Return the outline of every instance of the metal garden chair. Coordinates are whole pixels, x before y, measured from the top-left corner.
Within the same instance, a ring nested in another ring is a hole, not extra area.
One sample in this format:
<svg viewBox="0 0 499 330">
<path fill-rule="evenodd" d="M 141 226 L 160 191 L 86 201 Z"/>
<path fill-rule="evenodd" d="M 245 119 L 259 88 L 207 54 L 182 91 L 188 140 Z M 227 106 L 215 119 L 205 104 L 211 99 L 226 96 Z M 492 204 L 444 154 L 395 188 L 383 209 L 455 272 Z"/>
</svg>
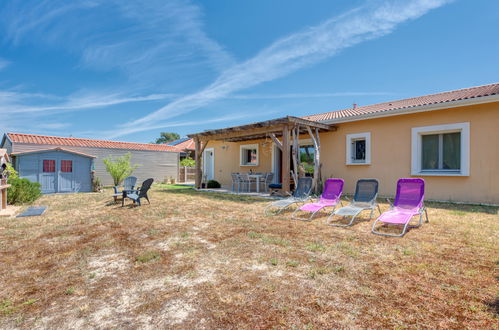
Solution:
<svg viewBox="0 0 499 330">
<path fill-rule="evenodd" d="M 422 226 L 423 214 L 424 213 L 426 217 L 426 222 L 429 222 L 427 212 L 424 203 L 424 194 L 425 180 L 418 178 L 411 178 L 407 179 L 399 179 L 397 183 L 397 190 L 395 200 L 389 211 L 384 212 L 373 224 L 372 233 L 379 235 L 395 237 L 400 237 L 406 234 L 408 228 L 416 228 Z M 397 235 L 379 232 L 376 228 L 378 221 L 388 225 L 402 226 L 402 232 Z M 409 226 L 412 217 L 419 215 L 419 222 L 417 225 Z"/>
<path fill-rule="evenodd" d="M 357 181 L 355 192 L 353 199 L 348 206 L 343 207 L 333 212 L 328 218 L 326 223 L 332 226 L 345 227 L 352 226 L 357 216 L 364 210 L 371 210 L 369 220 L 371 220 L 375 209 L 378 208 L 379 213 L 381 214 L 379 206 L 376 202 L 379 186 L 379 182 L 375 179 L 361 179 Z M 347 217 L 351 217 L 349 223 L 345 224 L 333 223 L 329 222 L 334 216 Z"/>
</svg>

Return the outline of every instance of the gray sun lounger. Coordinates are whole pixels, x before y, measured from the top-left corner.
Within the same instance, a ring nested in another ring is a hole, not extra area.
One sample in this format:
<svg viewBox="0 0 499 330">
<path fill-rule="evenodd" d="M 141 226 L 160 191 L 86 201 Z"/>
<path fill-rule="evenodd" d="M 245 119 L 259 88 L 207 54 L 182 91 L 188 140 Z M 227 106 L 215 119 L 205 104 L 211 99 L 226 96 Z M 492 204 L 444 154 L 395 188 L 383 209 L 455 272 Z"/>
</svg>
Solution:
<svg viewBox="0 0 499 330">
<path fill-rule="evenodd" d="M 349 205 L 336 210 L 328 217 L 327 222 L 330 226 L 347 227 L 352 226 L 357 216 L 364 210 L 371 210 L 369 221 L 372 217 L 376 207 L 381 215 L 381 212 L 379 206 L 376 202 L 378 192 L 379 182 L 375 179 L 361 179 L 357 181 L 355 193 L 353 199 Z M 331 219 L 336 216 L 341 217 L 351 217 L 348 224 L 331 223 Z"/>
<path fill-rule="evenodd" d="M 298 178 L 298 183 L 296 188 L 291 197 L 270 203 L 265 209 L 264 212 L 266 216 L 272 215 L 271 210 L 276 209 L 275 215 L 280 213 L 292 205 L 299 203 L 304 203 L 309 200 L 312 188 L 312 178 L 310 177 Z"/>
</svg>

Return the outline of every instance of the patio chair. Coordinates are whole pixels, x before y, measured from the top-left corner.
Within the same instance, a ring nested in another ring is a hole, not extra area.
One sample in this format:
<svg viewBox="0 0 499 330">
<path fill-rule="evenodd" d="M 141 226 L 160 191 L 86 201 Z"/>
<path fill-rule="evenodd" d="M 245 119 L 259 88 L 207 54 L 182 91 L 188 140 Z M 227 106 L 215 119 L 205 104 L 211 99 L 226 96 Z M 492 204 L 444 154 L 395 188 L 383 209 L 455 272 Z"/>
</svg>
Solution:
<svg viewBox="0 0 499 330">
<path fill-rule="evenodd" d="M 311 221 L 315 214 L 321 210 L 327 207 L 333 207 L 333 212 L 340 200 L 343 189 L 344 184 L 344 180 L 335 178 L 330 178 L 325 181 L 323 191 L 320 197 L 319 201 L 303 205 L 295 210 L 292 215 L 292 218 L 296 220 Z M 300 212 L 305 212 L 310 213 L 310 216 L 303 218 L 296 215 Z"/>
<path fill-rule="evenodd" d="M 374 223 L 372 229 L 372 233 L 379 235 L 395 237 L 400 237 L 406 234 L 408 228 L 416 228 L 422 226 L 423 214 L 424 213 L 426 217 L 426 222 L 429 222 L 427 212 L 424 203 L 424 191 L 425 183 L 423 179 L 417 178 L 411 178 L 407 179 L 398 179 L 396 195 L 394 202 L 391 206 L 389 211 L 384 212 Z M 379 221 L 386 225 L 390 225 L 403 226 L 401 234 L 393 234 L 383 233 L 376 230 L 376 225 Z M 408 226 L 411 220 L 415 215 L 419 215 L 419 224 L 412 226 Z"/>
<path fill-rule="evenodd" d="M 118 197 L 122 196 L 133 190 L 137 180 L 137 178 L 133 176 L 128 176 L 123 182 L 123 190 L 119 191 L 118 186 L 113 186 L 114 192 L 113 197 L 116 203 L 117 197 Z"/>
<path fill-rule="evenodd" d="M 232 183 L 232 191 L 235 192 L 235 187 L 237 184 L 238 191 L 239 193 L 240 183 L 241 183 L 240 180 L 239 173 L 231 173 Z"/>
<path fill-rule="evenodd" d="M 264 214 L 268 216 L 271 215 L 270 210 L 276 208 L 277 212 L 274 214 L 279 214 L 290 206 L 299 203 L 304 203 L 310 199 L 310 195 L 312 187 L 312 177 L 306 177 L 304 178 L 299 178 L 298 181 L 297 187 L 291 196 L 285 199 L 279 200 L 271 203 L 264 209 Z"/>
<path fill-rule="evenodd" d="M 262 178 L 260 180 L 259 184 L 263 184 L 264 186 L 265 192 L 268 192 L 269 188 L 269 186 L 272 182 L 274 177 L 274 173 L 270 172 L 269 173 L 265 173 L 267 174 Z"/>
<path fill-rule="evenodd" d="M 147 193 L 151 186 L 154 180 L 151 177 L 143 182 L 141 186 L 137 189 L 127 193 L 124 197 L 122 201 L 122 206 L 124 206 L 124 202 L 126 198 L 132 199 L 131 200 L 135 203 L 133 204 L 138 203 L 139 206 L 141 206 L 141 198 L 145 198 L 148 202 L 150 205 L 150 202 Z"/>
<path fill-rule="evenodd" d="M 240 186 L 241 184 L 244 192 L 244 187 L 246 184 L 247 190 L 247 192 L 250 192 L 251 180 L 248 174 L 249 173 L 241 173 L 237 176 L 239 176 L 239 180 Z M 240 192 L 240 188 L 238 185 L 238 192 Z"/>
<path fill-rule="evenodd" d="M 376 207 L 381 215 L 381 212 L 379 206 L 376 202 L 379 186 L 379 182 L 375 179 L 361 179 L 357 181 L 355 192 L 353 199 L 348 206 L 343 207 L 333 212 L 328 218 L 326 223 L 332 226 L 345 227 L 352 226 L 357 216 L 364 210 L 371 210 L 369 220 L 370 221 Z M 334 216 L 347 217 L 351 217 L 349 223 L 345 224 L 331 223 L 330 221 Z"/>
</svg>

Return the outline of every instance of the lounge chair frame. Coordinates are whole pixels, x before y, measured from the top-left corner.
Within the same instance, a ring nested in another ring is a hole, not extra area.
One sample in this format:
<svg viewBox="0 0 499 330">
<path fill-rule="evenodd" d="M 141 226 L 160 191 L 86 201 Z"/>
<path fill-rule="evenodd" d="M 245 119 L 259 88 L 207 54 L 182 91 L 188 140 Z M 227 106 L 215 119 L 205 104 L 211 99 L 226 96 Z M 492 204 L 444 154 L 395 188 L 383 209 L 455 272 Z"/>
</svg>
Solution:
<svg viewBox="0 0 499 330">
<path fill-rule="evenodd" d="M 410 220 L 403 225 L 403 228 L 400 234 L 393 234 L 385 233 L 378 231 L 374 230 L 376 229 L 376 225 L 379 221 L 379 217 L 373 224 L 372 229 L 372 233 L 378 235 L 390 237 L 401 237 L 405 235 L 407 233 L 408 229 L 417 228 L 421 227 L 423 223 L 423 212 L 426 218 L 426 223 L 429 223 L 429 219 L 428 217 L 427 210 L 423 203 L 422 207 L 418 210 L 418 213 L 412 215 Z M 414 216 L 418 215 L 419 213 L 419 221 L 417 225 L 410 225 L 410 222 Z M 386 225 L 399 226 L 402 224 L 392 224 L 383 222 L 383 226 Z M 391 205 L 390 210 L 394 209 L 393 205 Z M 392 203 L 388 200 L 390 204 Z"/>
<path fill-rule="evenodd" d="M 349 227 L 353 225 L 356 219 L 359 214 L 366 210 L 370 210 L 369 222 L 372 218 L 376 207 L 381 215 L 381 211 L 377 202 L 377 198 L 379 186 L 378 180 L 374 179 L 359 179 L 356 184 L 356 188 L 355 193 L 353 199 L 347 207 L 351 207 L 355 212 L 348 214 L 343 215 L 337 213 L 343 209 L 341 208 L 337 211 L 333 211 L 327 219 L 326 224 L 337 227 Z M 369 199 L 365 200 L 367 198 L 361 196 L 361 184 L 369 184 L 374 185 L 374 189 L 368 193 Z M 335 217 L 333 216 L 351 217 L 349 222 L 347 224 L 331 223 L 331 220 Z"/>
<path fill-rule="evenodd" d="M 407 210 L 407 216 L 411 215 L 410 216 L 405 223 L 392 223 L 383 221 L 380 221 L 381 215 L 373 224 L 372 229 L 372 233 L 378 235 L 390 237 L 401 237 L 405 235 L 410 228 L 419 228 L 423 223 L 423 213 L 426 218 L 426 223 L 430 222 L 429 221 L 427 210 L 424 204 L 424 191 L 425 183 L 423 179 L 409 179 L 399 179 L 397 183 L 397 192 L 393 205 L 389 199 L 386 200 L 390 203 L 390 208 L 388 212 L 397 209 L 405 209 L 402 207 L 398 208 L 398 201 L 400 197 L 401 193 L 400 192 L 402 184 L 410 182 L 420 182 L 422 185 L 421 190 L 421 194 L 419 203 L 413 208 Z M 400 234 L 394 234 L 384 233 L 376 230 L 376 223 L 381 222 L 384 224 L 381 227 L 390 225 L 395 226 L 403 226 L 402 230 Z M 417 225 L 410 225 L 411 220 L 415 215 L 419 215 L 419 221 Z"/>
<path fill-rule="evenodd" d="M 298 181 L 297 187 L 291 196 L 288 198 L 275 201 L 266 206 L 264 210 L 264 215 L 269 216 L 278 215 L 291 206 L 297 204 L 304 204 L 311 199 L 312 181 L 312 177 L 307 177 L 303 178 L 299 178 Z M 279 208 L 275 213 L 271 213 L 270 210 L 274 208 Z"/>
<path fill-rule="evenodd" d="M 341 187 L 339 193 L 339 195 L 337 195 L 335 200 L 327 200 L 322 198 L 322 197 L 318 199 L 315 203 L 325 205 L 312 212 L 311 213 L 308 217 L 299 217 L 297 214 L 300 212 L 308 212 L 305 210 L 301 210 L 301 207 L 296 209 L 295 210 L 292 215 L 292 219 L 302 221 L 311 221 L 316 214 L 324 209 L 328 207 L 333 207 L 332 213 L 333 212 L 334 212 L 339 202 L 342 205 L 340 198 L 342 194 L 344 182 L 342 179 L 327 179 L 325 185 L 326 185 L 328 180 L 331 180 L 336 183 L 341 183 Z"/>
</svg>

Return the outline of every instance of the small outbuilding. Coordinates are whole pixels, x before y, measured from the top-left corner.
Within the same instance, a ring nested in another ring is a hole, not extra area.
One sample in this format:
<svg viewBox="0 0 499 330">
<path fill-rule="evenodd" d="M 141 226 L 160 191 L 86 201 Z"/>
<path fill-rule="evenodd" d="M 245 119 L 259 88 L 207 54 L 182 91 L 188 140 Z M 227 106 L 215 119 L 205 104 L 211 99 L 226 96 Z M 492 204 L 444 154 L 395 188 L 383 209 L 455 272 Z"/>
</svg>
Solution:
<svg viewBox="0 0 499 330">
<path fill-rule="evenodd" d="M 95 156 L 85 154 L 61 148 L 52 148 L 50 149 L 22 152 L 13 154 L 16 158 L 16 164 L 17 170 L 21 173 L 23 178 L 26 178 L 33 182 L 37 182 L 41 184 L 42 193 L 59 193 L 82 192 L 88 192 L 92 191 L 92 185 L 91 172 L 93 160 Z"/>
<path fill-rule="evenodd" d="M 19 176 L 41 184 L 43 193 L 87 192 L 92 191 L 92 179 L 99 179 L 101 184 L 107 186 L 113 186 L 113 179 L 107 171 L 103 160 L 109 157 L 115 158 L 130 154 L 132 165 L 138 165 L 133 174 L 137 179 L 139 184 L 149 178 L 153 178 L 155 182 L 162 182 L 173 178 L 178 180 L 178 169 L 180 150 L 174 146 L 153 144 L 77 138 L 73 137 L 62 137 L 15 133 L 8 133 L 4 135 L 0 144 L 0 148 L 5 148 L 12 161 L 14 168 L 19 172 Z"/>
</svg>

